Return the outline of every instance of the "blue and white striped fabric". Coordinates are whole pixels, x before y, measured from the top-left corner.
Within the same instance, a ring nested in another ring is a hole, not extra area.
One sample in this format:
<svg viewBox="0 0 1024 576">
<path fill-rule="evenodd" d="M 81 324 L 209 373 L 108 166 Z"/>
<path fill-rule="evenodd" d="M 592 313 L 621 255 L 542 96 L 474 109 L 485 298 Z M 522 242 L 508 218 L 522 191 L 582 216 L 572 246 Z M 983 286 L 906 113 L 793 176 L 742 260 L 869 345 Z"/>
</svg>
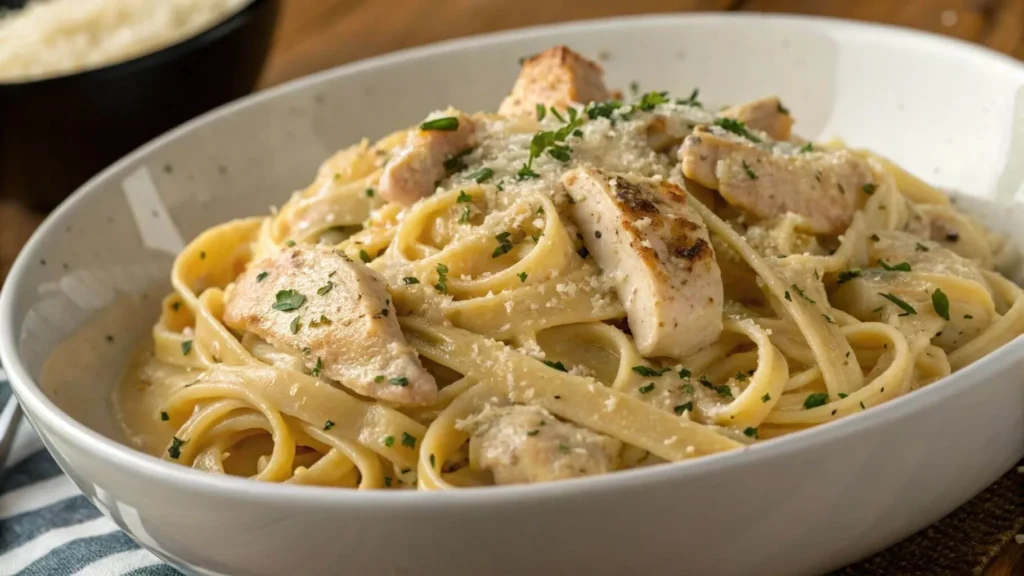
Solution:
<svg viewBox="0 0 1024 576">
<path fill-rule="evenodd" d="M 15 438 L 12 452 L 4 470 L 0 471 L 0 576 L 182 576 L 179 572 L 139 546 L 87 500 L 64 474 L 46 451 L 30 426 L 23 420 Z M 6 402 L 11 392 L 4 373 L 0 368 L 0 409 Z"/>
</svg>

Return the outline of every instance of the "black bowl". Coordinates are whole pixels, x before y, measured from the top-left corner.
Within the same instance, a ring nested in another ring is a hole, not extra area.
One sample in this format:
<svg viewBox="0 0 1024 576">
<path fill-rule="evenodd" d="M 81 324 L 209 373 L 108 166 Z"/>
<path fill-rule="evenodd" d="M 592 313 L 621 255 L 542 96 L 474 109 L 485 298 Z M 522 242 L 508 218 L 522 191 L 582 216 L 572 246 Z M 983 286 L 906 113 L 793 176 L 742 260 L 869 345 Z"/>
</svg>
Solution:
<svg viewBox="0 0 1024 576">
<path fill-rule="evenodd" d="M 252 92 L 267 55 L 278 10 L 278 0 L 254 0 L 238 12 L 213 27 L 169 47 L 118 64 L 57 77 L 17 83 L 0 83 L 0 196 L 14 197 L 37 209 L 50 210 L 93 175 L 147 141 L 193 117 Z M 6 0 L 5 5 L 23 3 Z"/>
</svg>

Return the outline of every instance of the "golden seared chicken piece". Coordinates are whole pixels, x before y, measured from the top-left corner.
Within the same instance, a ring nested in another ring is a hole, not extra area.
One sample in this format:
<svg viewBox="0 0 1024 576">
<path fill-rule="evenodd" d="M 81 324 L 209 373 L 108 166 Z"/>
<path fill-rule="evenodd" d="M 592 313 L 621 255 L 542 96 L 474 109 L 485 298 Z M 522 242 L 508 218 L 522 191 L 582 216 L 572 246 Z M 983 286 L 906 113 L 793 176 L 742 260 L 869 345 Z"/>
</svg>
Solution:
<svg viewBox="0 0 1024 576">
<path fill-rule="evenodd" d="M 487 406 L 480 414 L 459 423 L 459 428 L 471 432 L 469 451 L 471 468 L 491 470 L 497 484 L 533 483 L 605 473 L 616 470 L 621 441 L 559 420 L 542 407 L 517 405 L 505 407 Z"/>
<path fill-rule="evenodd" d="M 581 104 L 606 100 L 612 97 L 603 82 L 603 70 L 598 64 L 583 57 L 564 46 L 557 46 L 534 56 L 523 62 L 520 74 L 510 94 L 502 102 L 498 111 L 501 115 L 510 116 L 524 114 L 535 115 L 537 104 L 564 109 L 575 103 Z"/>
<path fill-rule="evenodd" d="M 793 123 L 794 122 L 788 111 L 781 103 L 778 97 L 773 96 L 733 106 L 719 112 L 718 116 L 735 119 L 744 122 L 746 126 L 767 133 L 773 140 L 780 141 L 789 140 Z"/>
<path fill-rule="evenodd" d="M 720 272 L 705 224 L 686 203 L 685 192 L 676 185 L 659 180 L 619 175 L 588 167 L 568 172 L 561 180 L 574 202 L 570 207 L 570 214 L 582 233 L 584 243 L 604 273 L 614 278 L 618 295 L 627 312 L 629 325 L 639 351 L 646 356 L 684 357 L 716 341 L 722 329 L 723 287 Z"/>
<path fill-rule="evenodd" d="M 849 224 L 857 207 L 857 195 L 873 189 L 873 172 L 865 160 L 846 150 L 806 150 L 791 144 L 773 144 L 763 132 L 753 131 L 741 123 L 699 127 L 685 139 L 679 153 L 684 176 L 719 192 L 728 203 L 759 218 L 768 218 L 793 213 L 805 217 L 805 230 L 817 234 L 840 234 Z"/>
<path fill-rule="evenodd" d="M 404 145 L 398 149 L 386 164 L 378 186 L 381 196 L 387 200 L 408 206 L 423 198 L 433 194 L 439 181 L 448 176 L 445 161 L 457 156 L 474 145 L 476 125 L 468 115 L 453 109 L 431 114 L 417 129 L 412 132 Z"/>
<path fill-rule="evenodd" d="M 421 405 L 435 402 L 437 385 L 401 332 L 389 294 L 382 279 L 368 267 L 324 246 L 299 245 L 282 251 L 277 257 L 251 265 L 229 292 L 223 319 L 230 328 L 251 332 L 276 347 L 301 352 L 306 366 L 313 375 L 332 379 L 360 394 L 402 405 Z"/>
</svg>

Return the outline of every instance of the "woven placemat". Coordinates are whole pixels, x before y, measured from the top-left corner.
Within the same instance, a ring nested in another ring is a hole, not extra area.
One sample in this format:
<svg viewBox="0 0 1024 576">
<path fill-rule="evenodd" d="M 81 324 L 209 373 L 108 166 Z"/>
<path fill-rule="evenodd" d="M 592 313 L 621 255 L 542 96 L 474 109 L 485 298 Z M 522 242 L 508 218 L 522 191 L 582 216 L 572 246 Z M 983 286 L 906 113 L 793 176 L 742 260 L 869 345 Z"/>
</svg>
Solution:
<svg viewBox="0 0 1024 576">
<path fill-rule="evenodd" d="M 1024 532 L 1024 474 L 1019 470 L 1024 464 L 1023 459 L 989 488 L 933 525 L 865 560 L 833 573 L 836 576 L 918 576 L 957 576 L 980 575 L 1018 533 Z"/>
</svg>

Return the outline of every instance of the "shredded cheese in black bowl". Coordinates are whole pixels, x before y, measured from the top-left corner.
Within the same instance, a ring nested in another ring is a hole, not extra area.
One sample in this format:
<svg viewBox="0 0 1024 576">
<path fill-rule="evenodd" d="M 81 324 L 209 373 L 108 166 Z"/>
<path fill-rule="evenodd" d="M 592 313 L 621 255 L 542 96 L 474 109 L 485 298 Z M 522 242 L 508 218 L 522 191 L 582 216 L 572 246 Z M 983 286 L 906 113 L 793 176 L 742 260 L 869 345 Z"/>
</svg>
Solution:
<svg viewBox="0 0 1024 576">
<path fill-rule="evenodd" d="M 172 7 L 166 0 L 136 0 L 128 3 L 111 0 L 90 0 L 86 3 L 105 10 L 104 19 L 119 18 L 119 29 L 99 31 L 90 39 L 102 39 L 75 51 L 91 37 L 81 32 L 88 10 L 80 3 L 72 10 L 57 10 L 55 1 L 0 0 L 0 28 L 12 43 L 0 48 L 0 196 L 14 197 L 37 209 L 51 209 L 97 172 L 144 143 L 201 113 L 252 92 L 266 59 L 278 10 L 278 0 L 224 0 L 222 13 L 216 14 L 212 3 L 198 5 L 209 13 L 207 20 L 195 10 Z M 27 38 L 55 53 L 34 55 L 23 50 Z M 61 21 L 49 22 L 47 11 Z"/>
</svg>

